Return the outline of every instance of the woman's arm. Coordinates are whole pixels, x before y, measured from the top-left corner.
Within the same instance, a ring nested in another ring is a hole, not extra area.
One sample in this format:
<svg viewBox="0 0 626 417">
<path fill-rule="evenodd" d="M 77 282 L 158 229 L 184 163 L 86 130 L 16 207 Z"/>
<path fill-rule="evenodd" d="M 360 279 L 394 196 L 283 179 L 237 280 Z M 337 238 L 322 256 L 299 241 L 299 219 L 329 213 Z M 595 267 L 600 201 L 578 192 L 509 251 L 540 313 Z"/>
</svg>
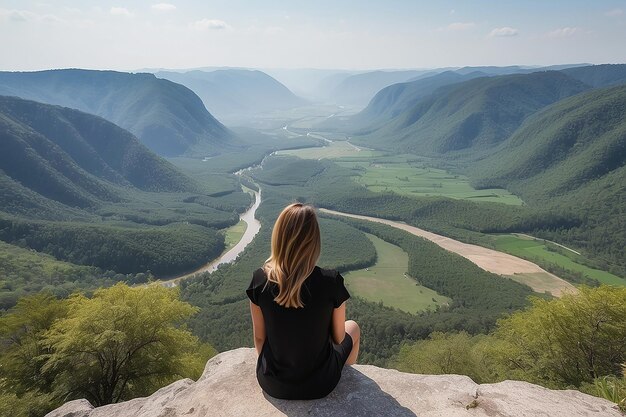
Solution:
<svg viewBox="0 0 626 417">
<path fill-rule="evenodd" d="M 345 327 L 346 305 L 345 301 L 338 307 L 333 310 L 332 319 L 332 336 L 334 344 L 340 344 L 343 340 L 345 336 Z"/>
<path fill-rule="evenodd" d="M 256 350 L 258 355 L 260 355 L 266 336 L 264 320 L 262 312 L 260 307 L 250 301 L 250 310 L 252 319 L 253 327 L 254 342 Z"/>
</svg>

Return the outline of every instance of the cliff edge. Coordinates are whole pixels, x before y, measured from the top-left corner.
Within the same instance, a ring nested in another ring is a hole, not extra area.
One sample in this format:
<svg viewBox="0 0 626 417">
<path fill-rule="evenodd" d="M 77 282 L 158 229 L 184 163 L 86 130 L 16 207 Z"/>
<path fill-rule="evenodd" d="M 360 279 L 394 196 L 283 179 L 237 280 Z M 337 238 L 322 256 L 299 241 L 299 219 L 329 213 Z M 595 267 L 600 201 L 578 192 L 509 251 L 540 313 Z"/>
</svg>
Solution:
<svg viewBox="0 0 626 417">
<path fill-rule="evenodd" d="M 524 382 L 509 381 L 493 384 L 477 384 L 468 377 L 456 375 L 417 375 L 366 365 L 357 365 L 345 368 L 339 385 L 327 398 L 309 401 L 287 401 L 274 399 L 263 393 L 257 383 L 255 375 L 256 352 L 249 348 L 240 348 L 217 355 L 208 362 L 202 375 L 198 381 L 183 379 L 164 387 L 150 396 L 96 408 L 85 399 L 72 401 L 49 413 L 46 417 L 135 417 L 266 416 L 398 416 L 443 417 L 472 416 L 577 417 L 582 416 L 623 417 L 613 403 L 572 390 L 557 391 Z"/>
</svg>

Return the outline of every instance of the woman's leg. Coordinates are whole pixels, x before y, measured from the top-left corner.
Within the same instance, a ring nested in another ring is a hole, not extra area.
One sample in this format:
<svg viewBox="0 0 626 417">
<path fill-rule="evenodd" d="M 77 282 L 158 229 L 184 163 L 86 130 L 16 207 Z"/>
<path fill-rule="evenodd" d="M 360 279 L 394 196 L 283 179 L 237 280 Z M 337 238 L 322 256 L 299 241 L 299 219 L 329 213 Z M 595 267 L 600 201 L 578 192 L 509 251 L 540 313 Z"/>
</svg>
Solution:
<svg viewBox="0 0 626 417">
<path fill-rule="evenodd" d="M 345 322 L 345 330 L 351 337 L 353 342 L 353 346 L 351 352 L 346 361 L 345 365 L 352 365 L 356 363 L 359 351 L 360 339 L 360 329 L 357 323 L 353 320 L 349 320 Z"/>
</svg>

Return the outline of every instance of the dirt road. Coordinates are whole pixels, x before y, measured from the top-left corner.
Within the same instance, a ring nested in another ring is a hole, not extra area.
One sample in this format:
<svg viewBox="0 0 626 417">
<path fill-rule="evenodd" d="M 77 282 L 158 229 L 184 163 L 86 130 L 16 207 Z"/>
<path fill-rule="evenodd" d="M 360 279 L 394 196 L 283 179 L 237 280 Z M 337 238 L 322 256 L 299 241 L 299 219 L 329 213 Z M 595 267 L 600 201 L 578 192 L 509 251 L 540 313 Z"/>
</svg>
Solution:
<svg viewBox="0 0 626 417">
<path fill-rule="evenodd" d="M 548 291 L 553 295 L 559 297 L 565 292 L 577 292 L 576 288 L 568 282 L 548 272 L 531 262 L 512 255 L 475 245 L 465 243 L 440 235 L 403 223 L 385 219 L 367 216 L 352 214 L 325 209 L 319 209 L 323 213 L 382 223 L 406 231 L 412 234 L 429 240 L 448 251 L 453 252 L 468 259 L 486 271 L 505 276 L 529 286 L 536 292 L 543 293 Z"/>
</svg>

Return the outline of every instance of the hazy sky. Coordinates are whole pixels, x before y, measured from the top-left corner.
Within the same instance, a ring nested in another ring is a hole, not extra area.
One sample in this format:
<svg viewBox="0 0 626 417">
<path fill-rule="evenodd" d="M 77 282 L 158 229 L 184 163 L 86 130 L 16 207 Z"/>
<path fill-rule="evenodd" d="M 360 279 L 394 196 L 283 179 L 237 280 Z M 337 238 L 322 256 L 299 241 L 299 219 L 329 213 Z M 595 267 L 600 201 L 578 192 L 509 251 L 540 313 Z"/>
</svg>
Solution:
<svg viewBox="0 0 626 417">
<path fill-rule="evenodd" d="M 385 68 L 414 68 L 477 65 L 492 65 L 626 62 L 626 1 L 580 0 L 484 0 L 444 1 L 388 0 L 383 1 L 343 0 L 280 1 L 274 0 L 243 1 L 239 0 L 171 1 L 48 1 L 0 1 L 0 70 L 24 70 L 71 67 L 120 69 L 136 69 L 150 67 L 185 68 L 209 66 L 337 68 L 358 69 Z"/>
</svg>

